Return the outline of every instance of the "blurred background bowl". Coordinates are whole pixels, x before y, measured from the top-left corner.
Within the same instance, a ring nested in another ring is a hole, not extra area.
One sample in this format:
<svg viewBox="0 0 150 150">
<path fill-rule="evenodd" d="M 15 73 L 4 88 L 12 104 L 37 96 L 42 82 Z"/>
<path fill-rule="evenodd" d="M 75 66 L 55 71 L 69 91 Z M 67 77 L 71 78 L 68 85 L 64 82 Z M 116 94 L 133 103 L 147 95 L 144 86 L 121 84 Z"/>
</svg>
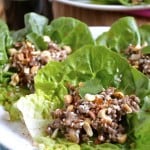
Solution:
<svg viewBox="0 0 150 150">
<path fill-rule="evenodd" d="M 63 16 L 73 17 L 85 22 L 86 23 L 90 26 L 95 26 L 99 25 L 104 26 L 110 26 L 113 22 L 122 17 L 128 16 L 132 16 L 135 17 L 136 20 L 139 25 L 144 24 L 150 24 L 150 5 L 143 5 L 133 6 L 113 5 L 99 5 L 93 4 L 83 3 L 78 0 L 79 1 L 67 0 L 49 0 L 52 1 L 53 15 L 54 18 L 57 18 Z"/>
</svg>

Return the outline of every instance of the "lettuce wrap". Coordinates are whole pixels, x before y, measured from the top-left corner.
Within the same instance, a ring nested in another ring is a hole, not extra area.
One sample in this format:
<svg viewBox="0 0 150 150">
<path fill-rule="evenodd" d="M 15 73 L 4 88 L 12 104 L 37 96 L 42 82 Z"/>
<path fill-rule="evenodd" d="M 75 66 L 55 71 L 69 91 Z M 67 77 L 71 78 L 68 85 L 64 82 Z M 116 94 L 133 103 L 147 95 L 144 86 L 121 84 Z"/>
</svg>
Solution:
<svg viewBox="0 0 150 150">
<path fill-rule="evenodd" d="M 107 47 L 125 57 L 128 58 L 127 49 L 129 49 L 129 47 L 132 47 L 136 49 L 141 51 L 142 55 L 148 55 L 146 56 L 149 57 L 150 51 L 150 42 L 149 38 L 150 30 L 150 26 L 148 25 L 146 25 L 138 26 L 134 18 L 132 17 L 125 17 L 120 19 L 114 23 L 112 25 L 108 32 L 106 32 L 99 36 L 96 41 L 97 43 L 97 45 L 102 45 Z M 133 60 L 135 59 L 136 61 L 136 58 L 133 58 Z M 147 59 L 147 63 L 149 64 L 148 61 Z M 132 52 L 135 53 L 136 55 L 136 52 Z"/>
<path fill-rule="evenodd" d="M 49 24 L 48 20 L 46 17 L 39 15 L 35 13 L 29 13 L 24 15 L 25 26 L 24 28 L 16 31 L 9 31 L 9 30 L 6 24 L 2 21 L 0 21 L 0 29 L 1 33 L 0 34 L 1 38 L 0 53 L 0 91 L 1 89 L 0 103 L 4 106 L 6 110 L 10 112 L 11 118 L 13 120 L 18 118 L 18 114 L 13 111 L 17 111 L 12 108 L 12 103 L 13 103 L 19 98 L 24 95 L 26 95 L 33 92 L 24 84 L 23 86 L 17 85 L 13 86 L 9 84 L 12 79 L 11 79 L 13 74 L 16 73 L 16 69 L 12 68 L 13 69 L 9 68 L 10 59 L 10 51 L 14 45 L 16 43 L 24 41 L 28 41 L 33 44 L 37 52 L 38 51 L 43 51 L 48 48 L 48 43 L 44 40 L 43 36 L 45 36 L 52 40 L 60 46 L 67 45 L 71 47 L 72 51 L 72 53 L 77 49 L 85 45 L 90 44 L 94 44 L 94 41 L 87 25 L 83 23 L 76 19 L 64 17 L 54 20 Z"/>
<path fill-rule="evenodd" d="M 35 78 L 35 93 L 21 98 L 15 105 L 21 113 L 22 118 L 24 121 L 30 133 L 33 138 L 37 143 L 40 149 L 45 150 L 74 150 L 72 149 L 81 150 L 109 150 L 136 149 L 141 150 L 150 148 L 149 140 L 150 138 L 149 134 L 147 134 L 150 130 L 150 123 L 149 119 L 150 115 L 149 111 L 150 101 L 150 80 L 145 76 L 137 70 L 132 68 L 125 59 L 116 53 L 102 46 L 91 46 L 93 45 L 83 47 L 75 52 L 71 55 L 62 63 L 57 62 L 53 62 L 48 64 L 43 68 L 39 71 Z M 80 145 L 70 142 L 63 138 L 59 138 L 53 139 L 46 135 L 45 131 L 47 124 L 52 118 L 50 112 L 58 108 L 62 108 L 64 104 L 64 97 L 68 92 L 66 85 L 68 83 L 75 86 L 79 84 L 79 82 L 83 82 L 86 86 L 80 89 L 80 94 L 81 96 L 87 93 L 97 93 L 98 90 L 102 90 L 103 88 L 107 88 L 112 86 L 117 88 L 125 94 L 135 94 L 141 99 L 140 106 L 140 111 L 136 113 L 128 114 L 126 117 L 128 140 L 125 144 L 121 144 L 107 143 L 95 145 L 94 143 L 84 143 Z"/>
</svg>

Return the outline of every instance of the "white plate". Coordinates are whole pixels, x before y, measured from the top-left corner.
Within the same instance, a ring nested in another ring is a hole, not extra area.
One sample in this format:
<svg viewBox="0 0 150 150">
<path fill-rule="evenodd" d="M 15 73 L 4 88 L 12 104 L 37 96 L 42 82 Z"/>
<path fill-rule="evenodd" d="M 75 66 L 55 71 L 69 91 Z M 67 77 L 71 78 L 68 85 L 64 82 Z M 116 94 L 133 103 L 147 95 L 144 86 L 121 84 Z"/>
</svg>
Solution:
<svg viewBox="0 0 150 150">
<path fill-rule="evenodd" d="M 150 10 L 150 4 L 144 5 L 129 6 L 117 5 L 106 5 L 94 4 L 90 3 L 90 0 L 54 0 L 55 1 L 66 4 L 79 7 L 84 8 L 99 10 L 115 11 L 126 11 L 141 10 Z M 49 0 L 52 1 L 53 1 L 53 0 Z"/>
<path fill-rule="evenodd" d="M 7 112 L 5 111 L 4 111 L 3 107 L 0 106 L 0 144 L 1 144 L 7 147 L 8 149 L 13 150 L 37 150 L 37 149 L 34 145 L 28 132 L 26 128 L 24 123 L 20 122 L 15 122 L 9 121 L 9 116 Z M 109 27 L 90 27 L 90 29 L 94 39 L 98 37 L 97 36 L 106 31 L 108 31 Z"/>
<path fill-rule="evenodd" d="M 16 121 L 13 122 L 9 120 L 9 116 L 7 112 L 5 111 L 4 110 L 2 106 L 0 106 L 0 144 L 4 145 L 6 147 L 11 150 L 36 150 L 36 149 L 33 145 L 33 143 L 27 130 L 24 124 L 24 123 Z"/>
<path fill-rule="evenodd" d="M 101 34 L 104 32 L 108 31 L 110 27 L 106 26 L 100 26 L 102 27 L 95 26 L 91 26 L 90 29 L 91 32 L 94 39 L 95 39 Z"/>
</svg>

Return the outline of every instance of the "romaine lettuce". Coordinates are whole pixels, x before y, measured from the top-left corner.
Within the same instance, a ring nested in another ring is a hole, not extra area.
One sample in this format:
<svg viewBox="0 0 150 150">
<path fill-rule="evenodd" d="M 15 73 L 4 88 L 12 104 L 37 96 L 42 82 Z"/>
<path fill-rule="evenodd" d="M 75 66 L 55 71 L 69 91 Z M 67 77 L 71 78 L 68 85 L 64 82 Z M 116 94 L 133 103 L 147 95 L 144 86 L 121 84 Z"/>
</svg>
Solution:
<svg viewBox="0 0 150 150">
<path fill-rule="evenodd" d="M 19 40 L 24 40 L 22 39 L 26 38 L 33 43 L 34 43 L 37 49 L 44 50 L 48 46 L 47 43 L 44 42 L 43 37 L 44 35 L 48 35 L 52 40 L 58 44 L 63 45 L 67 45 L 71 46 L 73 50 L 77 50 L 76 49 L 88 44 L 94 44 L 94 41 L 91 34 L 89 29 L 87 25 L 84 23 L 76 19 L 69 17 L 62 17 L 55 19 L 48 25 L 48 20 L 46 17 L 33 13 L 28 13 L 24 15 L 25 21 L 25 28 L 14 32 L 12 32 L 12 34 L 14 41 L 15 42 Z"/>
<path fill-rule="evenodd" d="M 73 51 L 74 51 L 79 48 L 85 45 L 92 44 L 94 44 L 94 42 L 91 34 L 87 25 L 84 23 L 76 19 L 69 17 L 62 17 L 57 19 L 56 19 L 51 22 L 50 25 L 47 26 L 46 25 L 44 34 L 48 35 L 52 40 L 57 42 L 58 43 L 63 45 L 67 45 L 71 46 Z"/>
<path fill-rule="evenodd" d="M 144 54 L 150 54 L 150 41 L 149 37 L 150 31 L 150 25 L 143 25 L 138 27 L 138 26 L 135 19 L 132 17 L 125 17 L 120 19 L 114 23 L 112 25 L 108 32 L 106 32 L 99 36 L 96 40 L 97 45 L 102 45 L 109 48 L 114 51 L 125 57 L 127 57 L 126 52 L 129 47 L 129 46 L 141 47 L 141 52 Z"/>
<path fill-rule="evenodd" d="M 106 32 L 98 37 L 97 40 L 96 39 L 98 45 L 102 45 L 107 47 L 114 51 L 121 53 L 124 52 L 129 45 L 132 44 L 136 46 L 137 45 L 141 45 L 141 37 L 139 31 L 138 26 L 134 18 L 132 17 L 125 17 L 120 19 L 114 23 L 112 25 L 108 32 Z"/>
<path fill-rule="evenodd" d="M 12 39 L 11 39 L 8 27 L 4 21 L 0 20 L 0 44 L 1 42 L 0 47 L 0 76 L 1 74 L 1 69 L 2 65 L 3 65 L 8 61 L 7 48 L 8 48 L 10 47 L 12 43 Z"/>
<path fill-rule="evenodd" d="M 142 43 L 144 44 L 145 40 L 148 44 L 149 46 L 150 44 L 150 37 L 149 39 L 150 31 L 150 25 L 146 24 L 148 25 L 143 25 L 139 27 L 139 31 L 141 36 Z"/>
</svg>

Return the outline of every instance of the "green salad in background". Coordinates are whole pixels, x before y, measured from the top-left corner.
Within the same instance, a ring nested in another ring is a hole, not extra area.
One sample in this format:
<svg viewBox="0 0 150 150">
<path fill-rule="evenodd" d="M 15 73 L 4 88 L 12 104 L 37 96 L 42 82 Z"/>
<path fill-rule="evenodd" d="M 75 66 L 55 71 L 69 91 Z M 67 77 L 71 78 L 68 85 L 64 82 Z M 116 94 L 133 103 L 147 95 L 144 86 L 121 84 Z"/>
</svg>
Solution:
<svg viewBox="0 0 150 150">
<path fill-rule="evenodd" d="M 94 0 L 92 1 L 98 2 L 104 4 L 115 4 L 128 5 L 135 5 L 146 4 L 150 4 L 150 1 L 148 0 Z"/>
<path fill-rule="evenodd" d="M 88 3 L 93 4 L 97 4 L 112 5 L 123 5 L 127 6 L 138 5 L 143 5 L 150 4 L 150 0 L 76 0 L 77 2 Z"/>
<path fill-rule="evenodd" d="M 2 21 L 0 21 L 0 29 L 1 33 L 0 34 L 1 38 L 0 53 L 0 88 L 1 92 L 0 99 L 0 104 L 4 105 L 6 110 L 12 113 L 11 119 L 17 119 L 16 110 L 12 107 L 12 103 L 13 103 L 20 97 L 27 94 L 34 92 L 34 77 L 39 69 L 41 68 L 50 61 L 63 61 L 67 56 L 75 51 L 84 45 L 90 44 L 94 44 L 94 41 L 87 25 L 83 23 L 78 20 L 71 18 L 64 17 L 53 20 L 49 25 L 48 20 L 46 17 L 33 13 L 29 13 L 24 16 L 25 24 L 25 28 L 15 31 L 9 31 L 7 25 Z"/>
</svg>

